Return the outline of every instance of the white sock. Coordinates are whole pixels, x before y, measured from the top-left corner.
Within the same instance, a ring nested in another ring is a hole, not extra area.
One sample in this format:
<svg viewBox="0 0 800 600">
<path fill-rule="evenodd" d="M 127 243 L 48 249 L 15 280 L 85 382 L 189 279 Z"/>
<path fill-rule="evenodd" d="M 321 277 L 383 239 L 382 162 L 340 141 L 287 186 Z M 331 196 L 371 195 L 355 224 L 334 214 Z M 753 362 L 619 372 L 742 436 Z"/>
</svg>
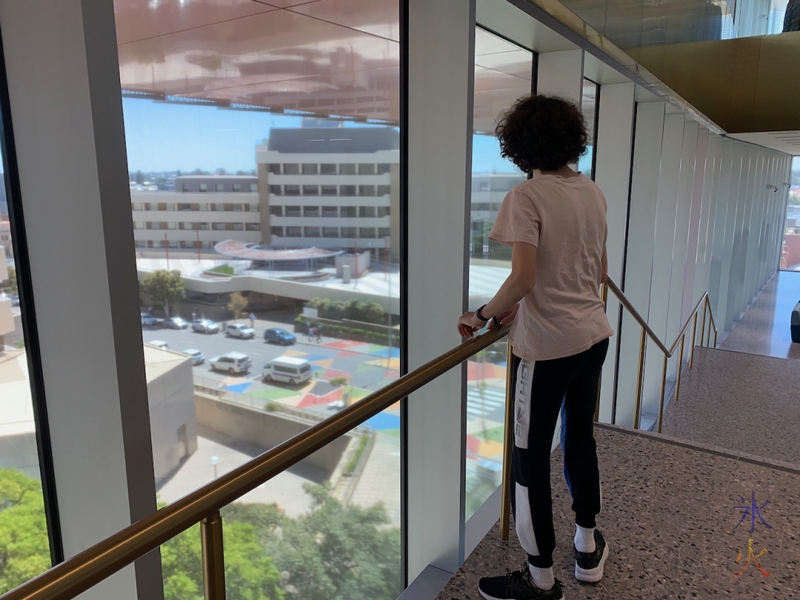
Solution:
<svg viewBox="0 0 800 600">
<path fill-rule="evenodd" d="M 552 567 L 546 568 L 538 568 L 529 564 L 529 572 L 535 586 L 542 590 L 549 590 L 556 584 Z"/>
<path fill-rule="evenodd" d="M 596 550 L 596 544 L 594 538 L 594 534 L 595 528 L 585 528 L 580 526 L 576 526 L 576 534 L 574 540 L 575 547 L 579 552 L 592 553 Z"/>
</svg>

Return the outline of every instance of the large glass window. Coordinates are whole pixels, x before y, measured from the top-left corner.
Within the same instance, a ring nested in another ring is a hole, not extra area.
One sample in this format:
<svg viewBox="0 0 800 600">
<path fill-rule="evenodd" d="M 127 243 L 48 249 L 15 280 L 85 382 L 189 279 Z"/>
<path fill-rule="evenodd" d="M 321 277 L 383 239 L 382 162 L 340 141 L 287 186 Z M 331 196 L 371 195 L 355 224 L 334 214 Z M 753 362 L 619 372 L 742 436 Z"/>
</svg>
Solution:
<svg viewBox="0 0 800 600">
<path fill-rule="evenodd" d="M 0 197 L 0 446 L 3 450 L 0 454 L 0 593 L 7 592 L 51 567 L 50 547 L 42 487 L 42 476 L 37 449 L 37 424 L 34 418 L 28 351 L 22 328 L 24 306 L 20 300 L 21 264 L 16 260 L 13 241 L 14 229 L 6 197 L 4 192 Z M 2 190 L 8 189 L 3 181 Z"/>
<path fill-rule="evenodd" d="M 490 300 L 510 272 L 510 250 L 489 240 L 488 236 L 502 201 L 509 190 L 526 179 L 510 162 L 500 157 L 499 147 L 494 131 L 498 116 L 519 98 L 532 92 L 533 53 L 479 28 L 476 32 L 475 83 L 473 138 L 469 287 L 469 306 L 473 309 Z M 470 517 L 500 483 L 501 463 L 504 436 L 506 344 L 502 342 L 484 350 L 468 362 L 467 405 L 466 517 Z"/>
<path fill-rule="evenodd" d="M 187 357 L 146 346 L 148 380 L 166 369 L 185 385 L 166 404 L 150 398 L 157 489 L 161 502 L 169 503 L 398 378 L 400 366 L 397 302 L 400 281 L 398 209 L 380 223 L 387 239 L 378 239 L 374 221 L 365 224 L 355 206 L 341 207 L 341 195 L 360 205 L 359 190 L 374 198 L 379 180 L 385 204 L 398 195 L 399 151 L 399 0 L 352 3 L 328 2 L 263 3 L 232 0 L 222 2 L 115 0 L 129 171 L 154 185 L 132 190 L 132 203 L 172 203 L 176 189 L 185 189 L 184 203 L 200 201 L 199 183 L 225 185 L 212 195 L 215 204 L 241 207 L 248 193 L 252 210 L 214 212 L 210 230 L 184 230 L 176 216 L 147 212 L 146 223 L 179 222 L 176 229 L 134 230 L 143 310 L 154 317 L 143 322 L 145 342 L 162 341 Z M 392 600 L 400 594 L 400 411 L 395 406 L 224 510 L 227 568 L 238 574 L 227 579 L 230 598 L 283 597 L 287 600 L 324 600 L 348 597 Z M 194 536 L 192 544 L 170 543 L 163 548 L 166 596 L 179 599 L 202 595 Z M 229 336 L 194 321 L 211 320 L 224 328 L 253 314 L 256 342 Z M 246 353 L 252 363 L 246 371 L 214 359 L 230 351 Z M 153 284 L 157 278 L 168 278 L 184 291 L 167 300 Z M 358 568 L 331 571 L 344 558 Z M 169 320 L 177 315 L 189 323 L 185 329 Z M 378 181 L 375 165 L 385 165 Z"/>
<path fill-rule="evenodd" d="M 787 270 L 800 271 L 800 157 L 795 157 L 792 163 L 791 182 L 784 182 L 789 184 L 789 191 L 786 215 L 783 246 L 780 265 L 782 269 Z"/>
<path fill-rule="evenodd" d="M 597 99 L 599 92 L 600 86 L 594 82 L 588 79 L 583 79 L 581 109 L 586 124 L 587 140 L 587 152 L 579 158 L 578 169 L 584 176 L 594 179 L 594 165 L 595 145 L 597 121 L 597 113 L 599 106 Z"/>
</svg>

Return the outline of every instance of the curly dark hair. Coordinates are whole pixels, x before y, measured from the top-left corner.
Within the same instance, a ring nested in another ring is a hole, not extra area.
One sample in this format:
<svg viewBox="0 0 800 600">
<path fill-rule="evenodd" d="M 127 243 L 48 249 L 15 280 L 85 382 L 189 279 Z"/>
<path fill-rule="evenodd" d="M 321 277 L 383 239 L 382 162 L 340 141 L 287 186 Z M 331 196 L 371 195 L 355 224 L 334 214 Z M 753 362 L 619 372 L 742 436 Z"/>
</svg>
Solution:
<svg viewBox="0 0 800 600">
<path fill-rule="evenodd" d="M 567 164 L 577 162 L 578 158 L 587 151 L 587 138 L 585 121 L 578 107 L 571 101 L 558 97 L 542 95 L 531 95 L 518 100 L 512 107 L 502 114 L 496 128 L 495 133 L 500 143 L 502 156 L 512 161 L 521 171 L 529 173 L 536 169 L 544 171 L 554 171 Z"/>
</svg>

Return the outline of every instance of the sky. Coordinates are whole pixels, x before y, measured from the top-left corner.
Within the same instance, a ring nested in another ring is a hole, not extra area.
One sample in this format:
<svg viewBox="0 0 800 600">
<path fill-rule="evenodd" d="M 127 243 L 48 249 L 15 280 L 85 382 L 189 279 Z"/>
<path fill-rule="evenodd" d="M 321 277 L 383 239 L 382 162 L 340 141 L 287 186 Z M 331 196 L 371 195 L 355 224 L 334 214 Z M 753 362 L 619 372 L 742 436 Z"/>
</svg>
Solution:
<svg viewBox="0 0 800 600">
<path fill-rule="evenodd" d="M 230 172 L 255 170 L 255 147 L 269 137 L 270 128 L 299 128 L 303 118 L 263 112 L 223 109 L 215 107 L 158 102 L 150 100 L 124 98 L 123 103 L 129 171 L 135 173 L 138 169 L 144 172 L 203 169 L 211 172 L 221 167 Z M 516 173 L 514 166 L 499 156 L 499 146 L 495 138 L 487 136 L 473 136 L 473 173 Z M 345 122 L 345 126 L 366 126 L 362 124 Z"/>
</svg>

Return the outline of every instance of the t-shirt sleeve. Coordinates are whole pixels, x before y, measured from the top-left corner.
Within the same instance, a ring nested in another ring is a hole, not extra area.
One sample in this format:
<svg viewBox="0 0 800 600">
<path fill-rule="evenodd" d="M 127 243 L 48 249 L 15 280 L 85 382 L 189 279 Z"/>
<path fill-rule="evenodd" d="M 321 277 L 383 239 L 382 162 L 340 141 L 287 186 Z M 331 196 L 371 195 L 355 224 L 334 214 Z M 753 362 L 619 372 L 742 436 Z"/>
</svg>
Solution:
<svg viewBox="0 0 800 600">
<path fill-rule="evenodd" d="M 494 241 L 506 245 L 511 245 L 515 242 L 523 242 L 538 247 L 541 222 L 540 213 L 534 200 L 526 194 L 519 191 L 512 190 L 503 201 L 494 224 L 488 237 Z"/>
</svg>

